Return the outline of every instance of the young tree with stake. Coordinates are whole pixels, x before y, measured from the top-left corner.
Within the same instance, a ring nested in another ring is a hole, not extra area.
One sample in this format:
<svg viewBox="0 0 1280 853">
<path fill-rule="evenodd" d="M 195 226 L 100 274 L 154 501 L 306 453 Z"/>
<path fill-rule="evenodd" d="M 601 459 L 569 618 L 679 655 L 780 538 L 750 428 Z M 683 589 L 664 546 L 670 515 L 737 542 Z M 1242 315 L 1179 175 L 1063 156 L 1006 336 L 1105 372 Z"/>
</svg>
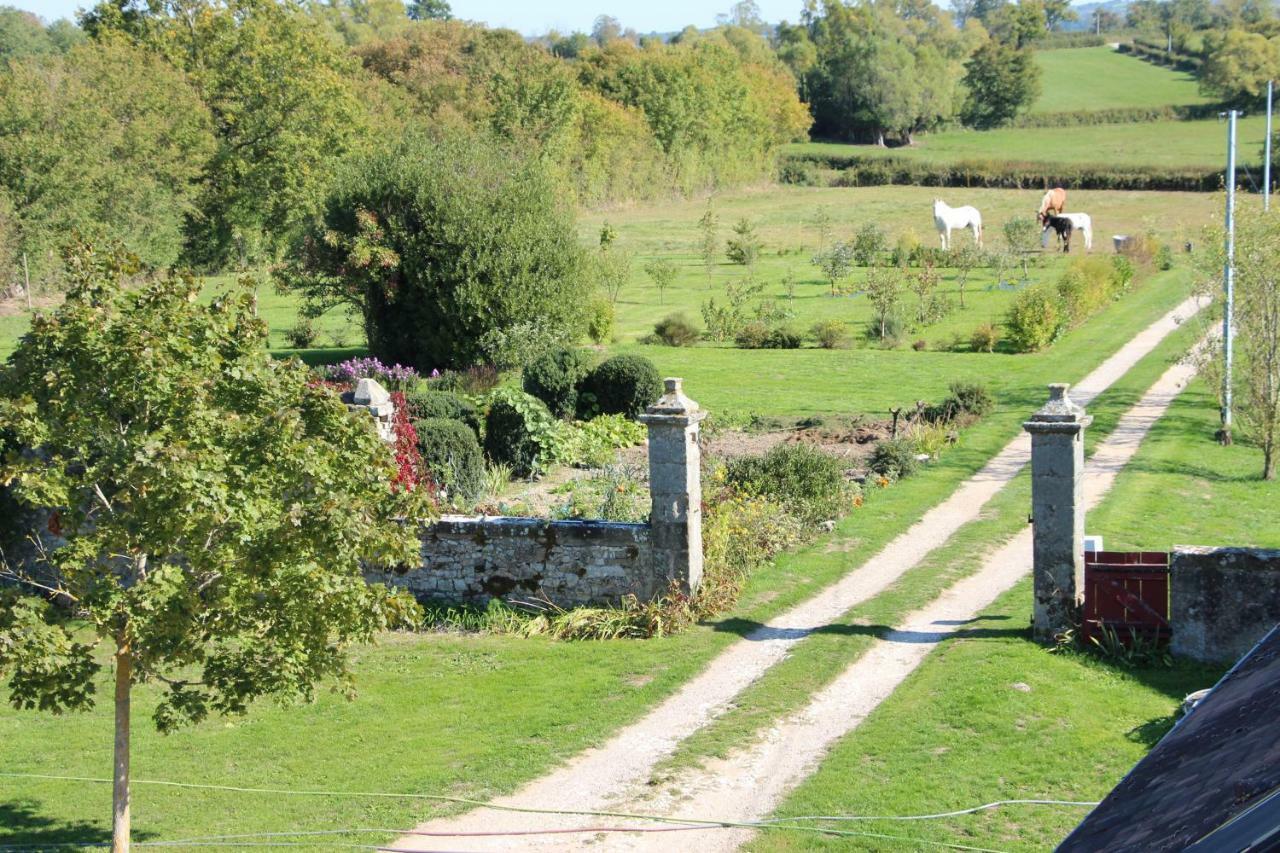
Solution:
<svg viewBox="0 0 1280 853">
<path fill-rule="evenodd" d="M 15 707 L 59 712 L 93 707 L 102 643 L 114 658 L 115 729 L 112 849 L 128 851 L 130 830 L 129 765 L 131 688 L 147 681 L 162 689 L 153 722 L 164 733 L 215 714 L 242 714 L 261 696 L 309 700 L 318 681 L 333 676 L 350 692 L 347 649 L 414 612 L 415 605 L 363 580 L 362 565 L 392 566 L 413 560 L 418 545 L 414 521 L 428 509 L 422 494 L 391 489 L 396 464 L 368 418 L 349 413 L 330 390 L 312 383 L 300 363 L 274 361 L 266 350 L 266 328 L 246 287 L 201 304 L 196 280 L 175 275 L 132 289 L 122 283 L 134 263 L 121 253 L 83 249 L 68 261 L 72 283 L 66 302 L 52 316 L 38 316 L 0 375 L 0 481 L 23 508 L 46 517 L 38 530 L 24 530 L 37 556 L 0 567 L 9 585 L 0 589 L 0 668 Z"/>
</svg>

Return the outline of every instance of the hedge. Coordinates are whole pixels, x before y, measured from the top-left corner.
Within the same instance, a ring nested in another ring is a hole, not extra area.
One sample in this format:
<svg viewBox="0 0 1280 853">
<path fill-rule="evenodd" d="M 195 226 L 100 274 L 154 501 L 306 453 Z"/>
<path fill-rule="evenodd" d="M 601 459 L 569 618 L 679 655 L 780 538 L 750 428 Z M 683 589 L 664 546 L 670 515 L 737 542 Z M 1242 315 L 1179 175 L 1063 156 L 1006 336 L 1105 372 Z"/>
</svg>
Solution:
<svg viewBox="0 0 1280 853">
<path fill-rule="evenodd" d="M 1199 71 L 1204 61 L 1199 57 L 1176 52 L 1171 53 L 1166 50 L 1164 46 L 1137 39 L 1130 43 L 1121 43 L 1120 51 L 1157 64 L 1164 65 L 1180 70 L 1194 73 Z"/>
<path fill-rule="evenodd" d="M 1121 167 L 1099 164 L 1081 165 L 989 160 L 968 160 L 949 163 L 922 161 L 890 156 L 803 152 L 787 155 L 789 162 L 823 167 L 837 170 L 831 185 L 849 187 L 895 185 L 1021 189 L 1067 186 L 1082 190 L 1131 190 L 1215 192 L 1223 187 L 1223 172 L 1216 169 L 1172 169 L 1142 166 Z"/>
<path fill-rule="evenodd" d="M 1141 123 L 1160 121 L 1185 121 L 1215 118 L 1224 108 L 1221 104 L 1188 104 L 1145 107 L 1132 107 L 1031 114 L 1022 115 L 1015 119 L 1010 126 L 1022 128 L 1041 128 Z"/>
</svg>

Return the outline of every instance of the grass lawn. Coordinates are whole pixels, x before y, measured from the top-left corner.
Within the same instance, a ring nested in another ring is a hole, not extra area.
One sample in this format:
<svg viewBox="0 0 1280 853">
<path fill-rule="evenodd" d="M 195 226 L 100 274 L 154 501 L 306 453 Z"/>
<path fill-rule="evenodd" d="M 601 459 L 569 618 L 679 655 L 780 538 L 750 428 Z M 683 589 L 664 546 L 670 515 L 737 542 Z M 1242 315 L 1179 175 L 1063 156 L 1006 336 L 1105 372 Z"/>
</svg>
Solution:
<svg viewBox="0 0 1280 853">
<path fill-rule="evenodd" d="M 1002 407 L 923 474 L 876 494 L 862 510 L 840 523 L 838 550 L 826 539 L 761 571 L 750 582 L 740 605 L 727 619 L 666 640 L 571 644 L 500 637 L 394 636 L 360 653 L 354 667 L 361 696 L 354 704 L 324 693 L 312 705 L 283 709 L 264 706 L 245 719 L 215 720 L 164 738 L 148 727 L 149 690 L 139 690 L 134 761 L 135 777 L 249 786 L 458 794 L 485 798 L 509 791 L 634 719 L 670 692 L 737 636 L 737 626 L 761 620 L 809 596 L 867 558 L 942 499 L 1016 433 L 1025 413 L 1042 401 L 1046 381 L 1077 379 L 1186 294 L 1187 278 L 1176 274 L 1159 277 L 1011 375 L 1008 362 L 987 362 Z M 135 826 L 156 840 L 222 832 L 289 831 L 359 826 L 405 828 L 439 809 L 421 801 L 308 798 L 188 791 L 138 785 L 135 794 Z M 59 718 L 5 708 L 0 711 L 0 737 L 6 745 L 4 768 L 9 771 L 106 777 L 110 766 L 110 708 Z M 6 779 L 0 797 L 0 844 L 29 845 L 102 840 L 109 815 L 109 787 L 64 782 Z M 843 411 L 860 411 L 891 380 L 866 372 L 865 384 L 847 389 Z M 776 406 L 740 377 L 723 394 Z M 950 374 L 924 379 L 918 370 L 898 395 L 912 398 L 919 385 L 941 388 Z M 841 398 L 840 388 L 827 378 L 829 406 Z M 799 395 L 785 404 L 800 411 Z M 110 694 L 104 680 L 97 695 Z"/>
<path fill-rule="evenodd" d="M 1133 107 L 1150 107 L 1207 103 L 1210 99 L 1200 93 L 1195 75 L 1155 65 L 1105 46 L 1037 51 L 1034 58 L 1041 69 L 1041 94 L 1032 108 L 1033 113 L 1071 112 Z"/>
<path fill-rule="evenodd" d="M 988 160 L 1054 164 L 1076 164 L 1217 169 L 1225 167 L 1226 123 L 1210 119 L 1051 128 L 1002 128 L 986 131 L 958 129 L 918 135 L 914 146 L 893 148 L 835 143 L 798 143 L 788 147 L 787 151 L 866 156 L 890 156 L 941 162 Z M 1253 179 L 1260 183 L 1260 161 L 1265 132 L 1265 116 L 1250 115 L 1238 123 L 1238 155 L 1240 164 L 1253 170 Z M 1244 186 L 1249 187 L 1248 177 L 1241 176 Z"/>
<path fill-rule="evenodd" d="M 1175 400 L 1102 504 L 1088 515 L 1088 532 L 1101 534 L 1109 550 L 1166 550 L 1177 544 L 1280 548 L 1280 481 L 1261 481 L 1262 451 L 1242 441 L 1225 448 L 1212 438 L 1220 423 L 1215 393 L 1202 381 L 1196 380 Z"/>
</svg>

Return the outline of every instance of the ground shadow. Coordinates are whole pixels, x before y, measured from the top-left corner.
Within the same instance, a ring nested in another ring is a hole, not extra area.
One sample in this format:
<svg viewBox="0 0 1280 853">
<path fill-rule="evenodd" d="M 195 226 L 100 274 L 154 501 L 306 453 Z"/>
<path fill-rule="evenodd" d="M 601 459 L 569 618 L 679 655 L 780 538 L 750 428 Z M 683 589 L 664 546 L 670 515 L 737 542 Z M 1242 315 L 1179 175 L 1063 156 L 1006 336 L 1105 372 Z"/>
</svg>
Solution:
<svg viewBox="0 0 1280 853">
<path fill-rule="evenodd" d="M 74 845 L 87 846 L 110 846 L 111 832 L 109 826 L 81 820 L 64 820 L 42 813 L 39 801 L 31 799 L 17 799 L 0 802 L 0 844 L 7 849 L 39 850 L 45 847 Z M 134 831 L 133 839 L 139 841 L 154 837 L 153 833 Z"/>
<path fill-rule="evenodd" d="M 1141 744 L 1150 749 L 1164 737 L 1177 721 L 1177 715 L 1171 714 L 1152 719 L 1129 730 L 1126 734 L 1126 738 L 1133 742 Z"/>
<path fill-rule="evenodd" d="M 738 618 L 725 619 L 711 624 L 712 629 L 718 632 L 734 633 L 751 642 L 763 642 L 779 640 L 796 640 L 815 635 L 865 636 L 900 643 L 936 643 L 943 639 L 984 639 L 1029 636 L 1029 629 L 975 627 L 947 630 L 957 625 L 970 625 L 989 620 L 993 621 L 1008 620 L 1007 615 L 978 616 L 968 620 L 938 620 L 939 631 L 900 630 L 888 625 L 835 623 L 807 628 L 786 628 L 772 627 L 753 620 Z"/>
</svg>

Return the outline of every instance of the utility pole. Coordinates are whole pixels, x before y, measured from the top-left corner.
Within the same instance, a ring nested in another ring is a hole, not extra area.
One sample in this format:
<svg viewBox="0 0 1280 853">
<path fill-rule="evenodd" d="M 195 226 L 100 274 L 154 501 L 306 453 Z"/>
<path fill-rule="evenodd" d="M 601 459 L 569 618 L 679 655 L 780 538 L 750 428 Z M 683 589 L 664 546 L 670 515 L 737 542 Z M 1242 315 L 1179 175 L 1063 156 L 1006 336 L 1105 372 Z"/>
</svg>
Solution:
<svg viewBox="0 0 1280 853">
<path fill-rule="evenodd" d="M 1220 440 L 1223 445 L 1232 444 L 1232 388 L 1235 238 L 1234 227 L 1236 137 L 1237 110 L 1230 110 L 1228 114 L 1228 137 L 1225 227 L 1226 233 L 1226 258 L 1224 268 L 1224 305 L 1223 328 L 1224 366 Z"/>
<path fill-rule="evenodd" d="M 1271 191 L 1272 128 L 1273 81 L 1269 80 L 1267 86 L 1267 106 L 1264 151 L 1264 185 L 1263 189 L 1264 199 L 1264 211 L 1269 211 L 1269 203 Z"/>
</svg>

